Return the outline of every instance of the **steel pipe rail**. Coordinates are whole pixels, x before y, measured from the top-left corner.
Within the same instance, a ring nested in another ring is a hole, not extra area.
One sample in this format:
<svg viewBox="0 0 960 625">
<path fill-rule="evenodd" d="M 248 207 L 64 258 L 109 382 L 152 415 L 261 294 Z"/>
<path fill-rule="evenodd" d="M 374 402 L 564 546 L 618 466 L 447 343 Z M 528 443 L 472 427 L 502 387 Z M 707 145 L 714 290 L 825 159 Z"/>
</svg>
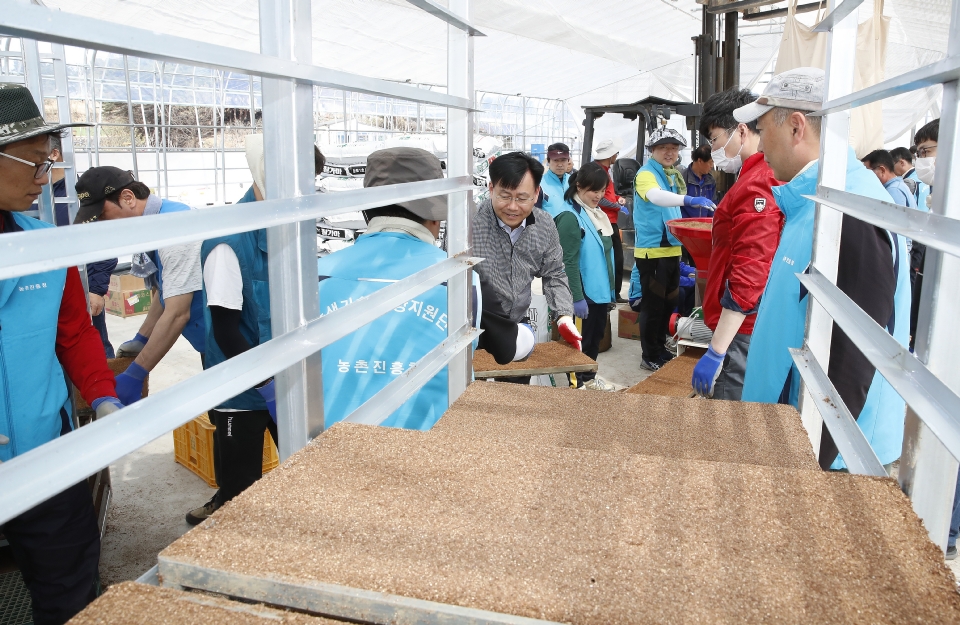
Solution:
<svg viewBox="0 0 960 625">
<path fill-rule="evenodd" d="M 825 103 L 822 110 L 808 113 L 809 116 L 821 116 L 846 110 L 926 87 L 960 79 L 960 56 L 950 56 L 939 61 L 881 82 L 877 84 Z"/>
<path fill-rule="evenodd" d="M 852 415 L 846 407 L 832 383 L 806 344 L 802 349 L 789 348 L 790 353 L 807 389 L 811 394 L 827 428 L 835 443 L 840 454 L 851 473 L 886 477 L 887 473 Z"/>
<path fill-rule="evenodd" d="M 432 0 L 407 0 L 408 3 L 438 18 L 452 26 L 467 33 L 469 36 L 487 36 L 465 20 L 455 14 L 442 5 L 438 4 Z"/>
<path fill-rule="evenodd" d="M 482 331 L 469 326 L 465 326 L 446 339 L 417 362 L 415 366 L 404 372 L 374 396 L 365 402 L 343 420 L 346 422 L 369 425 L 379 425 L 414 394 L 420 388 L 477 338 Z"/>
<path fill-rule="evenodd" d="M 803 285 L 883 376 L 955 458 L 960 458 L 960 397 L 930 371 L 902 345 L 882 328 L 839 289 L 811 266 L 809 274 L 795 274 Z"/>
<path fill-rule="evenodd" d="M 417 199 L 474 189 L 472 177 L 464 177 L 417 182 L 276 200 L 230 205 L 145 217 L 5 234 L 0 239 L 0 280 L 60 268 L 78 265 L 121 255 L 146 251 L 177 244 L 356 211 Z"/>
<path fill-rule="evenodd" d="M 0 33 L 10 35 L 140 57 L 240 72 L 268 78 L 291 79 L 320 86 L 371 94 L 459 109 L 473 110 L 472 100 L 425 90 L 406 85 L 259 54 L 125 25 L 121 28 L 115 23 L 10 0 L 0 0 Z"/>
<path fill-rule="evenodd" d="M 820 185 L 815 196 L 803 196 L 808 199 L 884 229 L 900 234 L 952 255 L 960 257 L 960 221 L 930 212 L 925 212 L 870 198 Z"/>
<path fill-rule="evenodd" d="M 241 354 L 169 388 L 152 395 L 119 411 L 16 457 L 0 465 L 0 525 L 55 495 L 120 458 L 192 419 L 196 416 L 313 354 L 428 289 L 471 267 L 478 260 L 464 256 L 446 259 L 301 327 Z"/>
<path fill-rule="evenodd" d="M 265 603 L 293 608 L 311 613 L 342 618 L 357 623 L 376 623 L 396 625 L 561 625 L 554 622 L 430 601 L 322 582 L 308 582 L 298 583 L 209 568 L 159 556 L 159 573 L 163 586 L 199 589 Z"/>
<path fill-rule="evenodd" d="M 844 0 L 826 15 L 812 30 L 815 32 L 829 32 L 837 24 L 861 5 L 864 0 Z"/>
</svg>

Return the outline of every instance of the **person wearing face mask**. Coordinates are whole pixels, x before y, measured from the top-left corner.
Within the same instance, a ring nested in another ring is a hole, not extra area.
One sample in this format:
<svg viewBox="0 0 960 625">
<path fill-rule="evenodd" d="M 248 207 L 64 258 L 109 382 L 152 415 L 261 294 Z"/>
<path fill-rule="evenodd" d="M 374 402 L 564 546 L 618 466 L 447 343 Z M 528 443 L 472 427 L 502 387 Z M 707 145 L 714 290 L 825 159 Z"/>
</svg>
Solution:
<svg viewBox="0 0 960 625">
<path fill-rule="evenodd" d="M 710 346 L 695 368 L 692 380 L 693 387 L 702 396 L 731 400 L 741 400 L 748 353 L 757 311 L 779 240 L 784 218 L 776 203 L 771 189 L 779 184 L 759 147 L 760 140 L 756 122 L 738 123 L 733 116 L 733 111 L 756 100 L 758 96 L 745 89 L 730 89 L 710 97 L 704 105 L 699 131 L 709 139 L 715 168 L 739 176 L 715 211 L 712 233 L 713 243 L 703 306 L 705 324 L 715 332 Z"/>
<path fill-rule="evenodd" d="M 582 320 L 582 352 L 596 361 L 608 316 L 608 305 L 616 300 L 616 285 L 612 244 L 613 229 L 608 217 L 600 207 L 609 179 L 607 171 L 594 160 L 570 176 L 560 203 L 553 202 L 545 209 L 554 219 L 562 248 L 564 265 L 575 308 L 581 303 L 586 310 L 576 313 Z M 614 387 L 601 379 L 593 372 L 576 373 L 577 388 L 605 391 L 613 391 Z"/>
<path fill-rule="evenodd" d="M 686 140 L 675 130 L 661 126 L 652 133 L 645 145 L 651 155 L 637 173 L 634 183 L 635 260 L 639 275 L 642 294 L 639 322 L 643 355 L 640 367 L 654 372 L 674 357 L 665 346 L 670 317 L 677 305 L 679 292 L 681 244 L 667 228 L 667 221 L 682 218 L 680 206 L 715 209 L 714 203 L 709 199 L 687 195 L 683 174 L 676 169 L 680 148 L 686 146 Z"/>
<path fill-rule="evenodd" d="M 914 164 L 915 169 L 914 174 L 923 186 L 919 188 L 917 209 L 929 212 L 934 179 L 937 147 L 940 120 L 936 119 L 928 123 L 919 129 L 914 138 L 917 154 Z M 925 257 L 925 245 L 914 242 L 910 254 L 910 274 L 912 290 L 910 326 L 910 350 L 914 349 L 918 321 Z"/>
</svg>

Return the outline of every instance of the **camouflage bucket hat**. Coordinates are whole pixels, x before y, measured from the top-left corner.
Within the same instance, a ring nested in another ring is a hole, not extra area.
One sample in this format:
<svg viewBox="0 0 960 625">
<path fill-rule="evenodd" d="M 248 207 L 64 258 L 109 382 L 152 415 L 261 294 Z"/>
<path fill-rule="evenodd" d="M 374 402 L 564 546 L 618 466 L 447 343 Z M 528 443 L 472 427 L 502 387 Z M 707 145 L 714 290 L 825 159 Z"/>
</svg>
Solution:
<svg viewBox="0 0 960 625">
<path fill-rule="evenodd" d="M 43 118 L 30 90 L 22 85 L 0 85 L 0 146 L 42 135 L 54 133 L 68 127 L 93 126 L 85 123 L 47 124 Z"/>
</svg>

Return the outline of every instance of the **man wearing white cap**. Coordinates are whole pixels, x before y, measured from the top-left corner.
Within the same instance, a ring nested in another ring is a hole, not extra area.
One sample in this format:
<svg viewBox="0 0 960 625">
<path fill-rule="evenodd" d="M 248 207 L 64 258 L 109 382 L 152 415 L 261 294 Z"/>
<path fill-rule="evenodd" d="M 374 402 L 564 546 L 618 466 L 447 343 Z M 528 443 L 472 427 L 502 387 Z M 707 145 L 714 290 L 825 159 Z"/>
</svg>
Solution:
<svg viewBox="0 0 960 625">
<path fill-rule="evenodd" d="M 807 115 L 822 108 L 824 91 L 824 71 L 816 68 L 798 68 L 775 76 L 759 99 L 733 111 L 737 123 L 757 122 L 761 148 L 777 179 L 787 183 L 772 190 L 775 198 L 785 217 L 785 224 L 758 313 L 749 351 L 742 400 L 797 404 L 800 378 L 787 349 L 802 347 L 809 296 L 794 275 L 805 270 L 811 260 L 815 204 L 805 196 L 815 196 L 819 179 L 820 117 Z M 904 238 L 848 216 L 843 216 L 837 287 L 905 346 L 908 339 L 910 305 L 907 256 Z M 903 433 L 904 403 L 841 329 L 835 325 L 827 374 L 848 409 L 855 417 L 883 463 L 888 465 L 899 456 Z M 845 191 L 882 201 L 889 201 L 889 196 L 874 174 L 863 167 L 852 149 L 848 149 Z M 824 426 L 819 459 L 822 468 L 839 468 L 836 446 Z"/>
<path fill-rule="evenodd" d="M 612 164 L 617 160 L 622 143 L 617 139 L 604 139 L 597 144 L 594 150 L 594 159 L 607 173 L 610 179 L 603 197 L 600 201 L 599 207 L 608 218 L 612 226 L 613 234 L 611 238 L 614 255 L 614 266 L 616 274 L 615 285 L 617 291 L 616 298 L 617 302 L 622 303 L 626 302 L 620 294 L 624 264 L 622 239 L 618 222 L 618 217 L 622 213 L 629 218 L 629 212 L 624 198 L 617 195 L 610 171 Z"/>
</svg>

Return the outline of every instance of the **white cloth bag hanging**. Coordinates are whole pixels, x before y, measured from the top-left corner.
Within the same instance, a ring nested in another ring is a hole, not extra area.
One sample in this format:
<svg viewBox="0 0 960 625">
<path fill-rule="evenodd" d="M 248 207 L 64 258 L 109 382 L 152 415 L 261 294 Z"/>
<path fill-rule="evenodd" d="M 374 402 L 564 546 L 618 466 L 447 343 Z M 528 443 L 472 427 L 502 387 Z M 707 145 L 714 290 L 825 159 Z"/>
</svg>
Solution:
<svg viewBox="0 0 960 625">
<path fill-rule="evenodd" d="M 854 91 L 874 85 L 883 80 L 890 18 L 883 16 L 883 0 L 874 0 L 874 13 L 872 17 L 858 26 Z M 817 33 L 796 19 L 795 10 L 798 0 L 791 0 L 788 4 L 788 15 L 785 21 L 775 72 L 779 73 L 802 66 L 826 68 L 827 33 Z M 859 159 L 876 149 L 882 148 L 884 144 L 882 102 L 877 102 L 851 110 L 850 141 Z"/>
</svg>

